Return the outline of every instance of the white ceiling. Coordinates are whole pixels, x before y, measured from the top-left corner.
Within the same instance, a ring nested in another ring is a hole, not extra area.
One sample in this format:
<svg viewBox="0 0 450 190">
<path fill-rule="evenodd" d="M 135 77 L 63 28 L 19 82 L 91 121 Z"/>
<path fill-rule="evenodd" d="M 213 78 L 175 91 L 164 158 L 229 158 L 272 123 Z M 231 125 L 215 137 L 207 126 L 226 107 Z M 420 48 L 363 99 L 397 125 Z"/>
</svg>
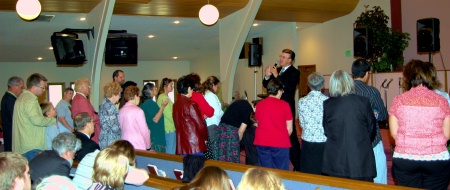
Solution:
<svg viewBox="0 0 450 190">
<path fill-rule="evenodd" d="M 219 51 L 219 28 L 218 24 L 210 27 L 204 25 L 196 18 L 183 18 L 161 17 L 139 16 L 125 16 L 113 15 L 110 26 L 110 30 L 124 30 L 138 35 L 138 61 L 159 61 L 172 60 L 172 57 L 177 56 L 181 60 L 192 60 L 206 52 L 213 50 Z M 88 26 L 86 21 L 82 22 L 77 19 L 86 15 L 85 14 L 53 13 L 41 13 L 44 15 L 56 15 L 50 22 L 44 22 L 40 21 L 26 22 L 19 18 L 15 12 L 0 12 L 0 22 L 2 26 L 0 30 L 0 62 L 36 62 L 38 57 L 42 57 L 42 62 L 54 62 L 55 60 L 52 50 L 47 49 L 51 46 L 50 36 L 55 32 L 58 32 L 66 28 L 79 29 L 93 28 Z M 272 21 L 254 21 L 260 24 L 260 25 L 251 29 L 249 36 L 257 36 L 281 23 Z M 79 38 L 83 40 L 86 52 L 87 38 L 85 34 L 79 34 Z M 176 25 L 171 22 L 178 20 L 182 22 Z M 146 37 L 151 34 L 156 36 L 152 39 Z M 97 36 L 96 29 L 93 35 Z"/>
</svg>

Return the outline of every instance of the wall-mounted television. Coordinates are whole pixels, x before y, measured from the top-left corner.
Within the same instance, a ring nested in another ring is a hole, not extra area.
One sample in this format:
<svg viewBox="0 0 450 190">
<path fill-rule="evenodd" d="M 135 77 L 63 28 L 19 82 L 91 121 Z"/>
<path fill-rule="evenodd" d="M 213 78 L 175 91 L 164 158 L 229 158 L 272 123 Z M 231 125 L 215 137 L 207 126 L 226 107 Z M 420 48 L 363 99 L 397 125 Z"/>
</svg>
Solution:
<svg viewBox="0 0 450 190">
<path fill-rule="evenodd" d="M 78 35 L 73 33 L 67 33 L 55 32 L 51 37 L 51 41 L 55 58 L 57 62 L 57 65 L 78 65 L 83 64 L 86 60 L 83 43 L 82 40 L 78 40 Z"/>
<path fill-rule="evenodd" d="M 105 52 L 105 64 L 120 64 L 124 65 L 131 64 L 137 64 L 138 58 L 138 54 L 137 35 L 128 33 L 109 33 L 106 41 Z"/>
</svg>

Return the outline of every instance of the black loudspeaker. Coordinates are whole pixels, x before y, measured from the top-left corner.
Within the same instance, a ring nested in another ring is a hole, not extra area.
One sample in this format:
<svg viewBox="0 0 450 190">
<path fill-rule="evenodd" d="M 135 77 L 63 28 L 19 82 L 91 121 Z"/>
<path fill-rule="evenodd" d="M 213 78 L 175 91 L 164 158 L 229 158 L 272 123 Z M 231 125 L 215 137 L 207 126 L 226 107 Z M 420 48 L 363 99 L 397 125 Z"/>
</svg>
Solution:
<svg viewBox="0 0 450 190">
<path fill-rule="evenodd" d="M 420 52 L 430 52 L 439 51 L 440 49 L 440 39 L 439 35 L 440 31 L 439 27 L 440 23 L 439 19 L 435 18 L 427 18 L 423 19 L 417 20 L 417 51 Z"/>
<path fill-rule="evenodd" d="M 260 44 L 250 44 L 249 47 L 248 65 L 249 67 L 254 66 L 261 66 L 262 62 L 262 45 Z"/>
<path fill-rule="evenodd" d="M 108 34 L 108 37 L 106 41 L 105 50 L 105 64 L 124 64 L 122 65 L 131 64 L 137 64 L 138 60 L 138 47 L 137 36 L 136 34 L 122 33 L 116 34 Z"/>
<path fill-rule="evenodd" d="M 365 57 L 372 56 L 372 31 L 368 28 L 354 28 L 353 35 L 353 41 L 354 57 Z"/>
<path fill-rule="evenodd" d="M 51 37 L 52 46 L 56 61 L 57 61 L 57 65 L 79 65 L 83 64 L 86 60 L 83 43 L 82 41 L 78 39 L 78 35 L 76 34 L 55 32 Z"/>
</svg>

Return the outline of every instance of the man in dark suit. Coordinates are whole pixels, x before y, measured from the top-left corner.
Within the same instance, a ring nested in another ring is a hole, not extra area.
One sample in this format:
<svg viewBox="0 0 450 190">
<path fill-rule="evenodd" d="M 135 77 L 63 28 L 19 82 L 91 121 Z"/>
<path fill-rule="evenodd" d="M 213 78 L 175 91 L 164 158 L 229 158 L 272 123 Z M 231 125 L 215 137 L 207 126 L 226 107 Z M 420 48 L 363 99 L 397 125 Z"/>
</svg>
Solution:
<svg viewBox="0 0 450 190">
<path fill-rule="evenodd" d="M 94 141 L 90 139 L 91 136 L 94 132 L 94 123 L 90 116 L 87 112 L 82 112 L 75 116 L 74 121 L 74 127 L 76 131 L 75 135 L 77 139 L 81 140 L 82 145 L 81 149 L 76 153 L 76 156 L 74 160 L 80 161 L 84 158 L 86 154 L 93 152 L 100 149 L 99 145 Z"/>
<path fill-rule="evenodd" d="M 73 160 L 77 151 L 81 148 L 81 141 L 76 138 L 74 134 L 65 132 L 59 134 L 53 139 L 52 144 L 52 150 L 47 150 L 42 152 L 30 161 L 29 166 L 30 167 L 32 184 L 39 184 L 41 180 L 49 176 L 54 175 L 59 175 L 69 177 L 69 173 L 72 166 Z"/>
<path fill-rule="evenodd" d="M 1 101 L 1 114 L 3 131 L 4 137 L 3 135 L 4 141 L 4 151 L 12 151 L 12 126 L 14 107 L 17 98 L 22 92 L 24 88 L 24 82 L 22 78 L 16 76 L 12 76 L 8 81 L 8 89 L 5 93 Z"/>
<path fill-rule="evenodd" d="M 295 54 L 292 50 L 288 49 L 284 49 L 281 54 L 279 58 L 279 63 L 280 67 L 272 66 L 273 67 L 268 66 L 265 70 L 265 76 L 263 80 L 263 85 L 266 89 L 270 80 L 276 79 L 282 82 L 284 92 L 280 99 L 285 101 L 289 104 L 293 118 L 295 118 L 295 95 L 298 83 L 299 83 L 300 72 L 292 65 L 295 59 Z M 300 153 L 301 153 L 299 141 L 298 139 L 295 125 L 294 125 L 292 134 L 290 136 L 291 145 L 290 152 L 290 159 L 294 167 L 294 171 L 299 171 L 300 159 Z"/>
</svg>

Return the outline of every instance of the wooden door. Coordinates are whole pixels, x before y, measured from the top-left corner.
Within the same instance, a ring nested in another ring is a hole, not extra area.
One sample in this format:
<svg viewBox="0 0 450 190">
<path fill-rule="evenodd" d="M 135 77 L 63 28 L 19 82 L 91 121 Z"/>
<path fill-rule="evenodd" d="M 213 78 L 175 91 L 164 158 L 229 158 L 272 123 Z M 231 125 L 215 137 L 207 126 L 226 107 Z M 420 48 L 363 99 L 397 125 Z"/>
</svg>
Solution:
<svg viewBox="0 0 450 190">
<path fill-rule="evenodd" d="M 302 65 L 297 67 L 300 72 L 299 91 L 299 98 L 300 98 L 307 95 L 308 94 L 310 90 L 308 86 L 308 81 L 307 79 L 310 73 L 316 72 L 316 65 Z"/>
</svg>

